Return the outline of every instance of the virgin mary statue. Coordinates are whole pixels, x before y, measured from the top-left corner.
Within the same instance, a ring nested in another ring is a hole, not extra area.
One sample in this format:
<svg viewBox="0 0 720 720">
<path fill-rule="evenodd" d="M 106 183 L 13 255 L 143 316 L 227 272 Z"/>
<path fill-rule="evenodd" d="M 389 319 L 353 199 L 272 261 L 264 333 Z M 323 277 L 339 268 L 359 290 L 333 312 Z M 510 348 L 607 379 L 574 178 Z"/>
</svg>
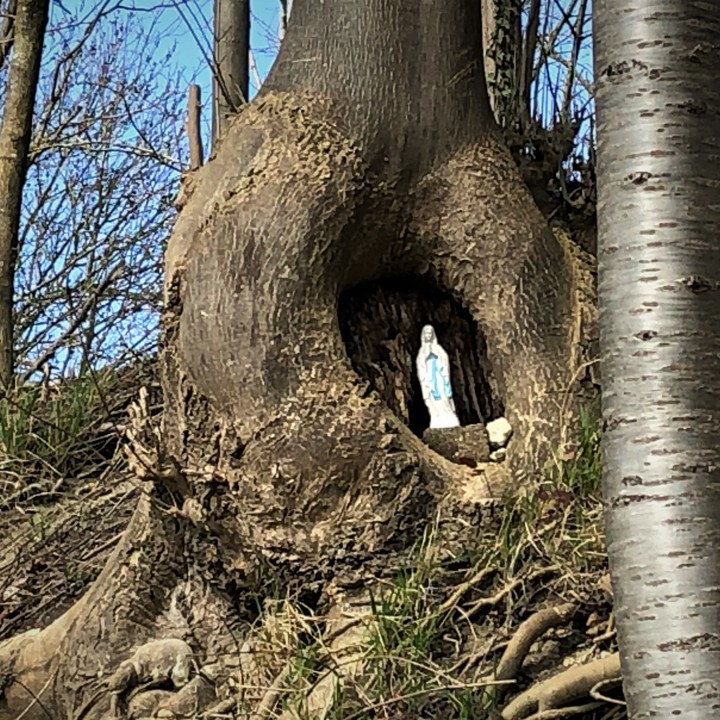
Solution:
<svg viewBox="0 0 720 720">
<path fill-rule="evenodd" d="M 430 415 L 430 428 L 443 428 L 456 427 L 460 424 L 456 414 L 451 387 L 449 361 L 447 353 L 437 340 L 433 325 L 427 325 L 422 328 L 421 335 L 421 347 L 416 360 L 417 372 L 425 403 Z"/>
</svg>

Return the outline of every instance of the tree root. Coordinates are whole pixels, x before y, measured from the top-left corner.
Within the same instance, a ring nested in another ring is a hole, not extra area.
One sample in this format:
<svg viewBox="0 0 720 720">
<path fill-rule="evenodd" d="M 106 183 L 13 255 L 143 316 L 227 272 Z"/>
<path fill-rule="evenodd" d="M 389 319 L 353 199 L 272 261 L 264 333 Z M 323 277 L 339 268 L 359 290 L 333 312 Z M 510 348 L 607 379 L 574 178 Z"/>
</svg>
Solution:
<svg viewBox="0 0 720 720">
<path fill-rule="evenodd" d="M 518 720 L 531 717 L 537 718 L 556 717 L 544 714 L 554 710 L 567 709 L 562 707 L 581 698 L 588 696 L 597 685 L 606 681 L 620 678 L 620 665 L 619 654 L 615 653 L 584 665 L 572 667 L 544 681 L 533 686 L 518 696 L 504 708 L 501 714 L 502 720 Z"/>
<path fill-rule="evenodd" d="M 593 701 L 589 703 L 544 711 L 539 712 L 526 719 L 529 720 L 558 720 L 564 718 L 580 715 L 590 712 L 603 706 L 602 702 Z"/>
<path fill-rule="evenodd" d="M 491 566 L 483 568 L 468 580 L 463 582 L 457 586 L 447 600 L 443 602 L 439 608 L 439 613 L 444 613 L 449 611 L 456 607 L 462 596 L 472 587 L 480 583 L 488 576 L 497 572 L 497 568 Z"/>
<path fill-rule="evenodd" d="M 496 680 L 509 680 L 514 678 L 534 642 L 550 629 L 566 623 L 571 620 L 578 607 L 573 603 L 565 603 L 559 606 L 544 609 L 535 613 L 520 625 L 505 650 L 497 667 L 494 678 Z"/>
</svg>

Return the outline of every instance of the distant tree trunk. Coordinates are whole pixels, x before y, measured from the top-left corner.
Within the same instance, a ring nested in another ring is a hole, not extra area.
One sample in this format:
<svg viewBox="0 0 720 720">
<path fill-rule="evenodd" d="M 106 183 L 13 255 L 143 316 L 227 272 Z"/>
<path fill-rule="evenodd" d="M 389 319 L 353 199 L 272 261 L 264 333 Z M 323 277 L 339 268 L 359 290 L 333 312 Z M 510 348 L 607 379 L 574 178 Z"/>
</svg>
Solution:
<svg viewBox="0 0 720 720">
<path fill-rule="evenodd" d="M 281 41 L 284 38 L 292 9 L 293 0 L 279 0 L 280 4 L 280 14 L 279 37 Z"/>
<path fill-rule="evenodd" d="M 190 170 L 196 170 L 200 168 L 204 161 L 204 157 L 201 128 L 201 110 L 202 106 L 200 85 L 195 84 L 191 84 L 189 88 L 188 107 L 186 123 L 186 128 L 189 144 Z"/>
<path fill-rule="evenodd" d="M 247 102 L 249 91 L 250 10 L 250 0 L 214 0 L 214 58 L 213 81 L 213 146 L 224 133 L 230 118 L 235 114 L 242 104 Z"/>
<path fill-rule="evenodd" d="M 496 31 L 497 0 L 481 0 L 482 38 L 483 59 L 489 100 L 491 108 L 495 113 L 496 105 L 496 99 L 492 87 L 492 83 L 494 79 L 496 70 L 496 66 L 493 55 L 491 51 Z"/>
<path fill-rule="evenodd" d="M 488 80 L 491 106 L 496 118 L 506 131 L 519 134 L 527 140 L 531 125 L 531 89 L 534 78 L 534 64 L 538 40 L 541 0 L 533 0 L 525 4 L 518 0 L 481 0 L 483 24 L 483 46 L 485 73 Z"/>
<path fill-rule="evenodd" d="M 12 48 L 14 37 L 14 27 L 17 4 L 17 0 L 7 0 L 6 4 L 1 6 L 0 15 L 0 69 L 3 68 Z"/>
<path fill-rule="evenodd" d="M 597 76 L 599 253 L 604 433 L 604 490 L 608 545 L 625 688 L 630 718 L 712 718 L 720 702 L 720 442 L 720 132 L 719 52 L 720 4 L 671 0 L 629 4 L 624 0 L 598 0 L 594 3 L 595 61 Z"/>
<path fill-rule="evenodd" d="M 21 206 L 31 138 L 33 111 L 50 0 L 17 0 L 16 17 L 12 31 L 14 45 L 10 62 L 7 88 L 0 129 L 0 384 L 6 388 L 11 385 L 14 371 L 14 342 L 13 319 L 14 280 Z"/>
<path fill-rule="evenodd" d="M 567 247 L 548 230 L 500 136 L 489 107 L 480 54 L 482 29 L 476 4 L 449 0 L 332 0 L 297 0 L 280 54 L 263 89 L 230 126 L 216 157 L 196 172 L 194 190 L 180 216 L 167 252 L 161 359 L 165 400 L 162 447 L 156 449 L 150 427 L 144 437 L 136 417 L 133 446 L 147 488 L 127 533 L 100 578 L 78 604 L 44 631 L 15 638 L 0 648 L 0 666 L 10 678 L 0 719 L 25 708 L 32 693 L 69 716 L 89 702 L 83 720 L 102 718 L 112 699 L 124 699 L 114 669 L 141 643 L 159 638 L 186 637 L 220 693 L 252 682 L 237 669 L 239 650 L 271 592 L 298 593 L 323 617 L 338 596 L 392 577 L 430 522 L 443 518 L 445 535 L 464 548 L 478 528 L 461 518 L 539 472 L 564 437 L 578 365 L 577 275 Z M 505 465 L 480 462 L 473 468 L 443 459 L 422 442 L 422 401 L 413 368 L 423 324 L 432 322 L 454 365 L 458 414 L 476 424 L 504 413 L 515 429 Z M 46 719 L 42 707 L 32 707 L 24 720 Z M 365 369 L 377 367 L 385 387 Z"/>
</svg>

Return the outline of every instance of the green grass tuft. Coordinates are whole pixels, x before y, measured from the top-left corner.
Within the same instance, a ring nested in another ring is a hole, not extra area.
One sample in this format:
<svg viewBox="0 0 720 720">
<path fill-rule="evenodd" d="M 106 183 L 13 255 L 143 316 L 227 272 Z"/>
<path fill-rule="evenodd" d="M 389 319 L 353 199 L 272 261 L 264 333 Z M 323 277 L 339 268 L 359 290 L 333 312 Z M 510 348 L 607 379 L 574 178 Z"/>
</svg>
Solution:
<svg viewBox="0 0 720 720">
<path fill-rule="evenodd" d="M 103 428 L 108 418 L 107 401 L 116 392 L 117 374 L 108 370 L 65 382 L 58 386 L 25 385 L 9 393 L 0 400 L 0 502 L 7 506 L 22 498 L 41 502 L 54 496 L 67 481 L 106 464 L 108 448 L 117 445 L 117 435 L 111 426 Z"/>
</svg>

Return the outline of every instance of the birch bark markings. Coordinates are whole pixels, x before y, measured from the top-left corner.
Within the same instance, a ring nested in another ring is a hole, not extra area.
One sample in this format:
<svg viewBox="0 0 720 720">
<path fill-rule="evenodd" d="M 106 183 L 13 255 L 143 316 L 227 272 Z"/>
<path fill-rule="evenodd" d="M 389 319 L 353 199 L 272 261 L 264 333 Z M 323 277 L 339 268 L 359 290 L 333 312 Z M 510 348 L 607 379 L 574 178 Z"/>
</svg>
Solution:
<svg viewBox="0 0 720 720">
<path fill-rule="evenodd" d="M 631 718 L 665 717 L 710 718 L 720 700 L 720 291 L 720 4 L 695 0 L 649 0 L 630 4 L 623 0 L 596 0 L 594 8 L 595 60 L 597 81 L 598 155 L 599 283 L 604 432 L 604 490 L 608 544 L 626 696 Z"/>
</svg>

